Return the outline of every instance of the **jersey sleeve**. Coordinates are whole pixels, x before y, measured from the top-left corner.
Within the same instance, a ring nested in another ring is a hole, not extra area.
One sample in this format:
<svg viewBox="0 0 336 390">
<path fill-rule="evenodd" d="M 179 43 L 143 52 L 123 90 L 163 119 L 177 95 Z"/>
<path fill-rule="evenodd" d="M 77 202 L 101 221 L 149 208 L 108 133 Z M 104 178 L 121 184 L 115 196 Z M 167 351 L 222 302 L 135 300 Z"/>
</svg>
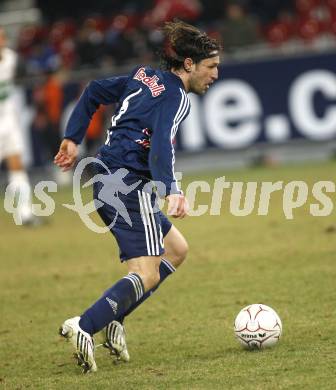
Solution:
<svg viewBox="0 0 336 390">
<path fill-rule="evenodd" d="M 164 197 L 170 194 L 176 194 L 181 193 L 176 180 L 174 170 L 175 157 L 174 140 L 180 124 L 189 113 L 190 105 L 189 99 L 184 91 L 180 88 L 179 94 L 167 96 L 160 102 L 159 107 L 155 108 L 152 121 L 152 129 L 151 144 L 149 156 L 149 166 L 153 180 L 156 182 L 158 190 L 160 196 Z"/>
<path fill-rule="evenodd" d="M 65 138 L 69 139 L 78 144 L 80 144 L 84 137 L 92 116 L 101 104 L 106 105 L 118 102 L 124 90 L 128 77 L 126 76 L 121 76 L 100 80 L 95 80 L 90 82 L 85 89 L 79 99 L 71 115 L 66 127 Z"/>
</svg>

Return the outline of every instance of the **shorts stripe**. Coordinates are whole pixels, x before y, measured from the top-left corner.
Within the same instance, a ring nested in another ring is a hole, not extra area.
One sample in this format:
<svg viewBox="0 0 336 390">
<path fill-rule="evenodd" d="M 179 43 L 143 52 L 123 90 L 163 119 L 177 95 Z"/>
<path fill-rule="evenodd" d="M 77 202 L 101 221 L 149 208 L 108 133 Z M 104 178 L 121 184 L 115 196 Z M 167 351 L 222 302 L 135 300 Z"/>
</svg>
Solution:
<svg viewBox="0 0 336 390">
<path fill-rule="evenodd" d="M 138 192 L 138 196 L 140 207 L 141 218 L 145 229 L 146 242 L 147 250 L 148 255 L 151 256 L 151 252 L 149 243 L 148 226 L 147 222 L 143 205 L 141 197 L 141 193 L 140 191 L 136 191 Z"/>
<path fill-rule="evenodd" d="M 149 214 L 150 212 L 147 205 L 145 194 L 142 192 L 143 203 L 145 212 L 146 220 L 148 225 L 151 248 L 151 250 L 153 257 L 155 254 L 155 247 L 153 231 Z"/>
<path fill-rule="evenodd" d="M 138 191 L 138 195 L 140 207 L 140 211 L 145 230 L 146 238 L 146 242 L 148 255 L 153 256 L 159 256 L 160 253 L 159 240 L 156 223 L 154 216 L 154 212 L 152 207 L 151 202 L 150 194 L 144 192 Z"/>
<path fill-rule="evenodd" d="M 144 198 L 148 197 L 147 198 L 147 202 L 149 210 L 150 217 L 152 222 L 153 231 L 154 231 L 155 240 L 155 244 L 156 250 L 155 255 L 157 255 L 158 256 L 160 252 L 159 249 L 159 243 L 157 229 L 154 216 L 154 212 L 152 207 L 151 205 L 151 201 L 150 194 L 146 193 L 143 193 Z"/>
</svg>

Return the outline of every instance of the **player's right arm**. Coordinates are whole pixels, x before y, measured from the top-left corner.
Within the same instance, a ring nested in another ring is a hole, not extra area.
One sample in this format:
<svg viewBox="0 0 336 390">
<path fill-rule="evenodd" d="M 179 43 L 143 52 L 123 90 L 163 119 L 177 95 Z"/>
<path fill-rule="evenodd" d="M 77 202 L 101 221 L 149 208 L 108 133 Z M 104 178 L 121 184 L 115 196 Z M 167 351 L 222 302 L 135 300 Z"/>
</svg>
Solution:
<svg viewBox="0 0 336 390">
<path fill-rule="evenodd" d="M 101 104 L 106 105 L 118 102 L 124 90 L 128 77 L 126 76 L 120 76 L 107 79 L 91 81 L 84 90 L 73 111 L 67 124 L 64 139 L 61 144 L 59 151 L 55 157 L 54 162 L 57 165 L 64 171 L 71 169 L 73 165 L 74 165 L 78 155 L 78 146 L 82 141 L 93 115 Z"/>
<path fill-rule="evenodd" d="M 84 90 L 73 111 L 67 125 L 64 138 L 70 139 L 77 144 L 80 144 L 84 137 L 93 114 L 94 114 L 101 104 L 106 105 L 118 102 L 124 90 L 128 77 L 126 76 L 120 76 L 107 79 L 91 81 Z"/>
<path fill-rule="evenodd" d="M 71 169 L 75 163 L 78 155 L 78 145 L 71 140 L 69 139 L 64 139 L 61 144 L 58 152 L 54 159 L 54 163 L 59 167 L 65 172 Z"/>
</svg>

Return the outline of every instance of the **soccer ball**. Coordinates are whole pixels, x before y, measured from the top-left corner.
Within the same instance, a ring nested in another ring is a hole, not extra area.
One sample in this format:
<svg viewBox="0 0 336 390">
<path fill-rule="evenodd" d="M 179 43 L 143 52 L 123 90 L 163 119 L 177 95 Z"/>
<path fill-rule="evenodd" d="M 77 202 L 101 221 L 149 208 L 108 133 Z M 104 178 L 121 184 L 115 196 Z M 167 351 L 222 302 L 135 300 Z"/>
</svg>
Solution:
<svg viewBox="0 0 336 390">
<path fill-rule="evenodd" d="M 280 318 L 274 310 L 268 306 L 261 304 L 252 304 L 242 309 L 237 316 L 234 323 L 234 332 L 237 339 L 244 348 L 249 349 L 262 349 L 274 346 L 280 339 L 282 331 L 282 324 Z"/>
</svg>

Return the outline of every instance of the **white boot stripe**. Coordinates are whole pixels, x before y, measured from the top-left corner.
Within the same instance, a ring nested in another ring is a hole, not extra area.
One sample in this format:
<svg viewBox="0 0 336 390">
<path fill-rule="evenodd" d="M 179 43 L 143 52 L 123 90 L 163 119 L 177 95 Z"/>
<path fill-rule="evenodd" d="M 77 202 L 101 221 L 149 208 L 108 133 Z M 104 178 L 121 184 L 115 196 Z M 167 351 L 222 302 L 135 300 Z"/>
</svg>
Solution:
<svg viewBox="0 0 336 390">
<path fill-rule="evenodd" d="M 90 334 L 84 331 L 79 325 L 80 317 L 78 316 L 73 318 L 66 320 L 62 326 L 62 333 L 72 344 L 75 349 L 79 364 L 82 365 L 84 373 L 89 371 L 93 372 L 97 370 L 97 366 L 94 357 L 94 342 Z"/>
<path fill-rule="evenodd" d="M 83 344 L 83 336 L 81 332 L 80 334 L 79 349 L 80 352 L 82 352 Z"/>
<path fill-rule="evenodd" d="M 83 351 L 83 355 L 85 362 L 87 359 L 87 341 L 84 337 L 83 340 L 83 349 L 82 353 Z"/>
</svg>

